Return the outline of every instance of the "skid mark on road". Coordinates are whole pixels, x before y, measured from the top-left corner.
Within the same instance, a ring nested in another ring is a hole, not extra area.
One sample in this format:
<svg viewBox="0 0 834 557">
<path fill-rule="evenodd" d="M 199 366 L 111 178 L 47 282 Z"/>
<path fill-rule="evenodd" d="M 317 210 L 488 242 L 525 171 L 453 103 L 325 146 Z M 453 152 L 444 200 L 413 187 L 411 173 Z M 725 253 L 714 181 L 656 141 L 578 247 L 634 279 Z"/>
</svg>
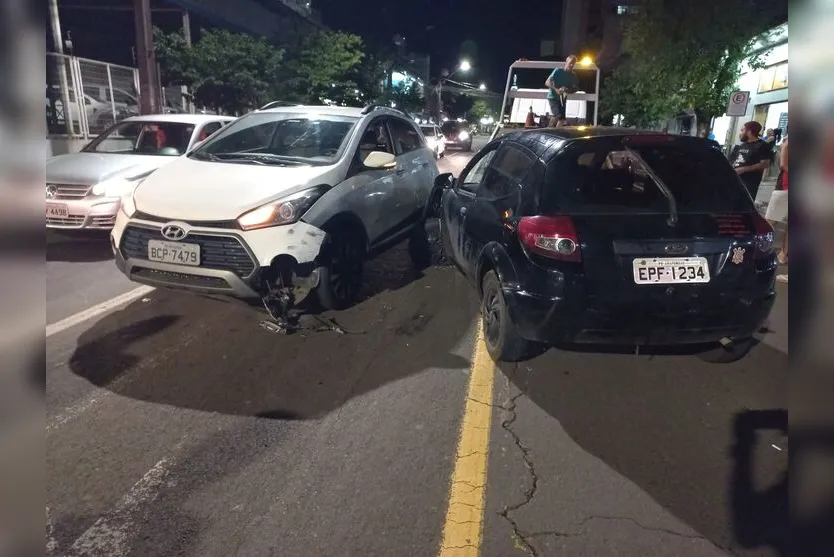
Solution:
<svg viewBox="0 0 834 557">
<path fill-rule="evenodd" d="M 129 551 L 129 543 L 144 510 L 159 497 L 161 488 L 165 486 L 175 463 L 176 456 L 162 458 L 137 482 L 112 511 L 101 517 L 73 543 L 65 557 L 95 556 L 99 557 L 128 555 Z M 173 454 L 177 456 L 185 443 L 183 439 L 173 450 Z"/>
<path fill-rule="evenodd" d="M 487 476 L 487 461 L 489 444 L 495 370 L 493 363 L 486 351 L 481 324 L 479 319 L 472 364 L 468 392 L 461 428 L 451 485 L 449 501 L 439 556 L 444 557 L 476 557 L 479 553 L 482 536 Z"/>
</svg>

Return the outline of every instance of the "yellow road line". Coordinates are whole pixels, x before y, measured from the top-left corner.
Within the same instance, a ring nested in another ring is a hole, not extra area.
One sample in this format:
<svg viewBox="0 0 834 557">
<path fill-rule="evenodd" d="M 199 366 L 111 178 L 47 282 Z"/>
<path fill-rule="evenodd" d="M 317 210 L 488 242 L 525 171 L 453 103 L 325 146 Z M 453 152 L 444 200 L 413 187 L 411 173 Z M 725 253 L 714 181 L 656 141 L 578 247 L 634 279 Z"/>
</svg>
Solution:
<svg viewBox="0 0 834 557">
<path fill-rule="evenodd" d="M 440 552 L 439 557 L 477 557 L 481 545 L 487 476 L 487 463 L 491 421 L 494 378 L 494 365 L 485 348 L 481 323 L 479 318 L 466 403 L 462 422 Z"/>
</svg>

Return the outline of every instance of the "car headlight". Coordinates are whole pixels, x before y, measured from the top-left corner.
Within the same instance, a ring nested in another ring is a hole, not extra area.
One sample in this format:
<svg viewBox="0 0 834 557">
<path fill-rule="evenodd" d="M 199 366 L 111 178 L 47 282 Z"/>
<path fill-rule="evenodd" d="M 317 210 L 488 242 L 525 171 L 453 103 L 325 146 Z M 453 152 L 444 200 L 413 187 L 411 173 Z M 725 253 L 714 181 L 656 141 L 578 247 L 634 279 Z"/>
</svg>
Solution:
<svg viewBox="0 0 834 557">
<path fill-rule="evenodd" d="M 132 182 L 122 177 L 118 177 L 102 181 L 92 187 L 92 194 L 95 196 L 108 197 L 122 197 L 132 183 Z"/>
<path fill-rule="evenodd" d="M 268 227 L 290 224 L 297 222 L 303 215 L 329 188 L 328 186 L 316 186 L 266 204 L 243 214 L 236 220 L 243 230 L 251 230 Z"/>
<path fill-rule="evenodd" d="M 459 139 L 463 141 L 467 140 L 470 136 L 468 132 L 464 131 L 463 131 L 458 135 Z"/>
</svg>

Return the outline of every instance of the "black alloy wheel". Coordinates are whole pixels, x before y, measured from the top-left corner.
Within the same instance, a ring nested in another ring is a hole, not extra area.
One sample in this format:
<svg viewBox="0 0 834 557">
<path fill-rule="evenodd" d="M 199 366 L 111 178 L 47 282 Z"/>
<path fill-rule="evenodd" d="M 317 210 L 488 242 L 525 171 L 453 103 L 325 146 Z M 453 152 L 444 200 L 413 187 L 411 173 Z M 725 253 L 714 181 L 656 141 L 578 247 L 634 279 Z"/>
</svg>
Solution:
<svg viewBox="0 0 834 557">
<path fill-rule="evenodd" d="M 488 271 L 484 277 L 483 282 L 483 292 L 481 308 L 483 332 L 487 350 L 494 361 L 514 362 L 523 358 L 528 351 L 529 343 L 519 335 L 511 321 L 498 277 L 494 271 Z"/>
<path fill-rule="evenodd" d="M 337 235 L 331 236 L 326 265 L 322 269 L 319 285 L 317 290 L 321 304 L 327 309 L 334 310 L 339 310 L 347 308 L 357 299 L 362 286 L 362 282 L 365 253 L 357 239 L 346 231 L 340 231 Z"/>
</svg>

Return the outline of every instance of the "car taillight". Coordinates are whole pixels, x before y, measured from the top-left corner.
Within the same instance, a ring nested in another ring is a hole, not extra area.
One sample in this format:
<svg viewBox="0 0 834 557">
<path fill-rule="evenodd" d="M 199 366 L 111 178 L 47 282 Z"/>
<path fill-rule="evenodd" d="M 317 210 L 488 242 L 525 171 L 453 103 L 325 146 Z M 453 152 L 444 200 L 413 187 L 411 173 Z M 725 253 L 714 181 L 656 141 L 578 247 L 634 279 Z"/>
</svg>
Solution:
<svg viewBox="0 0 834 557">
<path fill-rule="evenodd" d="M 542 256 L 563 261 L 581 262 L 581 255 L 579 237 L 571 218 L 563 216 L 551 217 L 543 216 L 521 217 L 517 227 L 517 232 L 520 241 L 526 249 Z"/>
<path fill-rule="evenodd" d="M 774 250 L 774 228 L 757 212 L 754 217 L 754 235 L 755 256 L 759 258 L 772 256 Z"/>
</svg>

